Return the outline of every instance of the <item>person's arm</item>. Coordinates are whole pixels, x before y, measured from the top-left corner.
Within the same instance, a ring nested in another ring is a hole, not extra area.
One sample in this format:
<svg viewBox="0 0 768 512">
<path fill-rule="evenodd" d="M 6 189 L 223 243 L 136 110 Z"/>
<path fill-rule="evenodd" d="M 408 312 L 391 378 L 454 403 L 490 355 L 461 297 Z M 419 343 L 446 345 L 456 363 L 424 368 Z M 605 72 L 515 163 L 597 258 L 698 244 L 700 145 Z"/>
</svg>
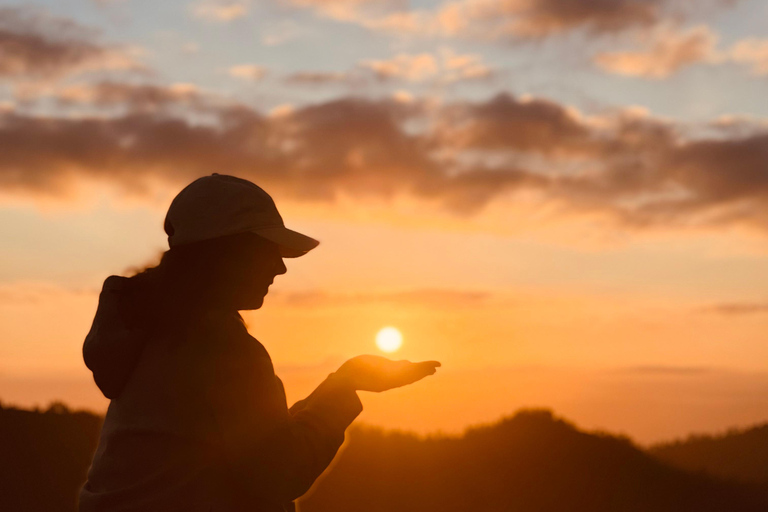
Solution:
<svg viewBox="0 0 768 512">
<path fill-rule="evenodd" d="M 251 342 L 235 344 L 239 347 L 238 353 L 230 353 L 218 360 L 216 366 L 215 392 L 213 397 L 215 421 L 218 425 L 224 466 L 244 499 L 257 502 L 286 503 L 296 499 L 306 492 L 330 463 L 344 440 L 344 431 L 362 410 L 362 405 L 353 388 L 331 375 L 291 413 L 288 409 L 281 381 L 276 377 L 268 356 L 259 343 L 251 338 Z"/>
<path fill-rule="evenodd" d="M 315 481 L 330 464 L 345 439 L 345 430 L 360 413 L 363 407 L 355 391 L 340 385 L 331 375 L 308 397 L 302 401 L 303 407 L 293 412 L 271 432 L 264 437 L 257 450 L 259 459 L 257 464 L 246 462 L 244 473 L 257 480 L 262 488 L 260 494 L 273 496 L 280 503 L 294 500 L 306 493 Z"/>
</svg>

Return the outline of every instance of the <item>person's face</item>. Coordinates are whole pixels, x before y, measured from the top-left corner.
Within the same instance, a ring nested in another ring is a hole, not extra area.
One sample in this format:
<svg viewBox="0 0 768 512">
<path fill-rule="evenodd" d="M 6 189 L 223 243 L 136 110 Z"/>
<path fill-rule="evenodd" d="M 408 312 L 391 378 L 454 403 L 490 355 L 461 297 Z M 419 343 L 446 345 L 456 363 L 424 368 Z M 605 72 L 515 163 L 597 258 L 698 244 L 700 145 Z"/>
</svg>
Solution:
<svg viewBox="0 0 768 512">
<path fill-rule="evenodd" d="M 280 254 L 278 245 L 270 241 L 256 235 L 249 234 L 243 238 L 243 242 L 232 259 L 232 263 L 224 270 L 228 275 L 225 279 L 232 284 L 232 305 L 239 310 L 250 310 L 260 308 L 271 284 L 276 276 L 283 274 L 287 271 Z"/>
</svg>

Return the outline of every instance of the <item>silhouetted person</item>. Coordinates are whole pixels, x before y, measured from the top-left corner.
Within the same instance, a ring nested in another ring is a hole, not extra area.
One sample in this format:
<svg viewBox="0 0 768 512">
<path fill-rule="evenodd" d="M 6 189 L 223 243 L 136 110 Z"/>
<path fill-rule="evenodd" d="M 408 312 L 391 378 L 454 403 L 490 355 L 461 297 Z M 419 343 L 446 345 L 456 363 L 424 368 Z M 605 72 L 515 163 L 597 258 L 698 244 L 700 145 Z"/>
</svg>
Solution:
<svg viewBox="0 0 768 512">
<path fill-rule="evenodd" d="M 282 258 L 301 256 L 319 244 L 316 240 L 286 228 L 270 196 L 255 184 L 232 176 L 214 174 L 194 181 L 179 193 L 170 206 L 164 223 L 170 246 L 158 265 L 132 277 L 110 276 L 104 282 L 96 315 L 83 347 L 84 359 L 103 395 L 111 399 L 98 446 L 80 496 L 80 512 L 112 511 L 213 512 L 294 510 L 293 500 L 304 494 L 332 460 L 343 441 L 345 429 L 363 409 L 356 390 L 380 391 L 408 384 L 434 373 L 439 362 L 397 362 L 375 356 L 361 356 L 351 359 L 324 380 L 307 398 L 288 408 L 283 386 L 264 347 L 249 334 L 238 310 L 259 309 L 273 279 L 286 271 Z M 317 342 L 307 333 L 307 344 Z"/>
</svg>

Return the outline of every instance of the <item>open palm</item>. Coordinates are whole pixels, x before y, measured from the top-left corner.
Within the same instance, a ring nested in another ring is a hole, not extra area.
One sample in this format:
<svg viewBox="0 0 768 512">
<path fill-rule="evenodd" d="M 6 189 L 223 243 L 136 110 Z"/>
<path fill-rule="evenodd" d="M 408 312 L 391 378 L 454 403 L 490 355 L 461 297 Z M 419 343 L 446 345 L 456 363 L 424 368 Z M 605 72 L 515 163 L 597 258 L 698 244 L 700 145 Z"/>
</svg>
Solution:
<svg viewBox="0 0 768 512">
<path fill-rule="evenodd" d="M 370 355 L 361 355 L 347 361 L 334 373 L 356 390 L 379 392 L 413 383 L 435 373 L 437 367 L 442 365 L 436 361 L 411 362 L 406 360 L 394 361 L 380 356 Z"/>
</svg>

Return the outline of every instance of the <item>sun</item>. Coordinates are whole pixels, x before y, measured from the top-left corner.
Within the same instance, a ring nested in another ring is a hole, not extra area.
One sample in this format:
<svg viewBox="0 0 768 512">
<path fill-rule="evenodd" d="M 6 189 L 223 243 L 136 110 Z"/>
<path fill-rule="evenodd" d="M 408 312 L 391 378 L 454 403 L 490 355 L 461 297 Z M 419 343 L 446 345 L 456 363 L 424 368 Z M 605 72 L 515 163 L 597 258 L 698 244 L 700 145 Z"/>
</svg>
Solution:
<svg viewBox="0 0 768 512">
<path fill-rule="evenodd" d="M 376 334 L 376 344 L 381 351 L 389 353 L 397 351 L 402 346 L 402 335 L 398 329 L 394 327 L 384 327 Z"/>
</svg>

